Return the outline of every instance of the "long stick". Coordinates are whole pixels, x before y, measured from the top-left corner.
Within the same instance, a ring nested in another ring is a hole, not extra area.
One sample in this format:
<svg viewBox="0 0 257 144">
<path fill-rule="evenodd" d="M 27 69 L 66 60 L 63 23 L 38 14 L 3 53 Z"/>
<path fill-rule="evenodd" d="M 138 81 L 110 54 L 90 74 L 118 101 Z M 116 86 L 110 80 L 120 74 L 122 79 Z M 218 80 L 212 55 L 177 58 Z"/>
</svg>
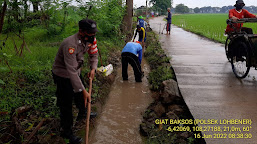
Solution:
<svg viewBox="0 0 257 144">
<path fill-rule="evenodd" d="M 88 18 L 90 11 L 92 7 L 92 5 L 90 5 L 87 15 L 87 19 Z"/>
<path fill-rule="evenodd" d="M 161 27 L 161 23 L 159 23 L 159 33 L 160 35 Z"/>
<path fill-rule="evenodd" d="M 165 24 L 163 28 L 162 33 L 162 35 L 165 28 L 165 25 L 167 29 L 167 24 Z"/>
<path fill-rule="evenodd" d="M 101 66 L 103 66 L 101 54 L 100 49 L 98 47 L 98 51 L 100 58 Z"/>
<path fill-rule="evenodd" d="M 89 124 L 91 109 L 91 99 L 92 85 L 92 78 L 90 78 L 89 89 L 89 100 L 87 104 L 87 115 L 86 128 L 85 143 L 86 144 L 88 144 L 89 130 Z M 85 105 L 86 107 L 86 104 Z"/>
</svg>

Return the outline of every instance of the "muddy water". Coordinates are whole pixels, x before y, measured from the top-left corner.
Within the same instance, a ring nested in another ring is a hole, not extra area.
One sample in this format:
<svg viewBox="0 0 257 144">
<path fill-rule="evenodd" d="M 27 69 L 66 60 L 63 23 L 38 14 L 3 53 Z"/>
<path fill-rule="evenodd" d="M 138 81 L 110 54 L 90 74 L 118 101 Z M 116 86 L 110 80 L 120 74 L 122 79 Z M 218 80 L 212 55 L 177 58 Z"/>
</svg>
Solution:
<svg viewBox="0 0 257 144">
<path fill-rule="evenodd" d="M 141 137 L 139 133 L 139 125 L 142 119 L 142 114 L 147 107 L 152 101 L 151 95 L 150 91 L 148 87 L 148 82 L 145 76 L 142 80 L 142 83 L 136 83 L 134 79 L 133 68 L 129 65 L 128 74 L 129 76 L 128 81 L 123 81 L 121 74 L 121 68 L 118 69 L 118 75 L 117 75 L 114 83 L 113 83 L 109 97 L 103 109 L 103 111 L 99 118 L 98 118 L 96 126 L 94 130 L 91 134 L 89 140 L 89 144 L 115 144 L 119 143 L 128 144 L 138 144 L 143 143 Z M 142 61 L 142 68 L 146 76 L 149 73 L 149 67 L 146 63 L 144 59 Z"/>
<path fill-rule="evenodd" d="M 217 131 L 205 129 L 202 133 L 208 137 L 210 137 L 205 139 L 208 144 L 256 144 L 257 140 L 257 81 L 256 82 L 257 75 L 257 71 L 251 68 L 249 75 L 244 79 L 240 80 L 236 78 L 231 69 L 231 65 L 226 58 L 223 44 L 213 42 L 186 31 L 175 26 L 172 26 L 171 35 L 160 34 L 160 40 L 162 47 L 171 58 L 171 63 L 175 71 L 180 89 L 184 99 L 195 119 L 210 120 L 210 119 L 221 120 L 225 119 L 230 120 L 238 120 L 247 119 L 253 122 L 250 124 L 238 124 L 234 125 L 230 124 L 200 124 L 200 126 L 215 127 L 213 126 L 221 127 L 221 131 Z M 164 24 L 163 17 L 159 17 L 150 21 L 150 25 L 154 31 L 159 32 L 159 23 Z M 251 134 L 252 138 L 241 138 L 242 134 L 245 136 Z M 231 128 L 229 132 L 225 131 L 224 126 Z M 252 128 L 248 131 L 243 129 L 248 126 Z M 234 131 L 232 126 L 236 127 L 238 131 Z M 218 133 L 220 136 L 216 137 Z"/>
</svg>

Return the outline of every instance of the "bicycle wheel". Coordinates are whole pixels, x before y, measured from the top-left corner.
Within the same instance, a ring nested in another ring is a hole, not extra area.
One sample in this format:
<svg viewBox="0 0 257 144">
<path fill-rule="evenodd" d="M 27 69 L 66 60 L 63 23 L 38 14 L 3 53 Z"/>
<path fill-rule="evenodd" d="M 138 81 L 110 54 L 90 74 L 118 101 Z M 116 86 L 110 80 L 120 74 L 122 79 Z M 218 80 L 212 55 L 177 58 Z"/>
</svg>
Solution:
<svg viewBox="0 0 257 144">
<path fill-rule="evenodd" d="M 231 62 L 233 73 L 234 73 L 236 77 L 241 79 L 246 77 L 249 72 L 250 68 L 250 54 L 249 49 L 246 44 L 247 43 L 241 42 L 237 42 L 237 46 L 233 48 L 233 53 L 231 58 Z"/>
<path fill-rule="evenodd" d="M 231 39 L 227 38 L 225 44 L 225 53 L 227 58 L 230 63 L 231 59 L 229 55 L 229 51 L 228 53 L 229 49 L 228 51 L 228 46 L 230 42 L 230 40 Z"/>
</svg>

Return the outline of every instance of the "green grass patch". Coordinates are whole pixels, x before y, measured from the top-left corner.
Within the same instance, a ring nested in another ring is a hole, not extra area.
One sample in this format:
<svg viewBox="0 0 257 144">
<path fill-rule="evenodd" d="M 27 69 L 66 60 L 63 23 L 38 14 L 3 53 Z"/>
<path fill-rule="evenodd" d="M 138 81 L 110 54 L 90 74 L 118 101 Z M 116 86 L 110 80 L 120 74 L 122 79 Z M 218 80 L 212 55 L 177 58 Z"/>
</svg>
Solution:
<svg viewBox="0 0 257 144">
<path fill-rule="evenodd" d="M 157 35 L 156 35 L 152 32 L 148 32 L 147 35 L 148 35 L 147 42 L 147 47 L 144 54 L 152 70 L 149 74 L 149 83 L 151 84 L 150 89 L 154 91 L 156 91 L 160 89 L 163 81 L 174 78 L 173 72 L 170 68 L 170 66 L 169 62 L 170 58 L 166 56 L 165 52 L 164 51 L 161 47 L 160 43 L 158 41 Z"/>
<path fill-rule="evenodd" d="M 84 18 L 79 12 L 69 7 L 65 25 L 60 22 L 63 18 L 63 11 L 56 10 L 50 17 L 49 27 L 42 25 L 34 25 L 22 30 L 20 36 L 23 37 L 28 47 L 22 47 L 23 39 L 16 35 L 20 32 L 11 32 L 3 34 L 0 34 L 0 41 L 1 45 L 0 54 L 0 102 L 1 100 L 0 108 L 0 112 L 10 112 L 14 109 L 24 105 L 31 105 L 34 109 L 42 112 L 42 117 L 58 117 L 58 110 L 55 104 L 56 100 L 55 95 L 55 91 L 56 87 L 53 82 L 51 72 L 52 67 L 56 54 L 61 43 L 64 39 L 78 32 L 78 21 Z M 99 11 L 92 16 L 92 19 L 97 21 L 99 31 L 96 35 L 98 48 L 101 52 L 103 65 L 109 64 L 108 61 L 113 53 L 121 51 L 124 44 L 124 40 L 125 36 L 120 32 L 120 26 L 123 15 L 123 8 L 115 5 L 116 0 L 114 0 L 109 3 L 104 4 L 100 10 L 94 7 L 92 11 Z M 94 84 L 94 92 L 91 98 L 96 99 L 101 94 L 100 85 Z M 87 62 L 88 56 L 86 53 L 82 73 L 83 75 L 88 72 L 89 66 Z M 22 55 L 16 54 L 22 49 Z M 7 61 L 11 69 L 11 71 L 5 62 Z M 110 5 L 116 11 L 111 11 Z M 100 68 L 100 57 L 98 65 Z M 94 83 L 98 83 L 97 78 Z M 105 10 L 104 14 L 100 12 Z M 7 26 L 6 22 L 4 26 Z M 4 117 L 0 117 L 1 120 Z M 106 11 L 108 9 L 108 14 Z M 59 18 L 55 20 L 54 18 Z"/>
</svg>

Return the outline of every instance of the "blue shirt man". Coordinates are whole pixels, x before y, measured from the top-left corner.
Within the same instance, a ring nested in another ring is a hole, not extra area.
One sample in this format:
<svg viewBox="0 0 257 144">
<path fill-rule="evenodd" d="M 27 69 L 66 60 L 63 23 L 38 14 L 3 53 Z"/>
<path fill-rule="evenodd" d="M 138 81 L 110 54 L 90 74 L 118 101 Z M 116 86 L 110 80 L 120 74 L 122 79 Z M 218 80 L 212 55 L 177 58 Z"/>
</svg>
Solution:
<svg viewBox="0 0 257 144">
<path fill-rule="evenodd" d="M 122 74 L 123 80 L 128 80 L 128 72 L 127 74 L 128 64 L 129 64 L 133 67 L 134 73 L 135 78 L 136 82 L 142 82 L 142 78 L 143 74 L 141 70 L 142 52 L 142 47 L 140 43 L 140 42 L 136 41 L 138 42 L 128 42 L 125 46 L 122 51 Z"/>
<path fill-rule="evenodd" d="M 122 53 L 127 52 L 133 53 L 134 55 L 138 55 L 138 58 L 141 65 L 142 57 L 142 47 L 138 42 L 134 43 L 136 42 L 128 42 L 125 46 L 122 51 Z"/>
<path fill-rule="evenodd" d="M 172 23 L 171 19 L 172 15 L 170 11 L 170 8 L 167 9 L 168 13 L 168 17 L 166 18 L 167 20 L 167 27 L 166 28 L 167 34 L 170 34 L 170 31 L 171 21 Z"/>
</svg>

